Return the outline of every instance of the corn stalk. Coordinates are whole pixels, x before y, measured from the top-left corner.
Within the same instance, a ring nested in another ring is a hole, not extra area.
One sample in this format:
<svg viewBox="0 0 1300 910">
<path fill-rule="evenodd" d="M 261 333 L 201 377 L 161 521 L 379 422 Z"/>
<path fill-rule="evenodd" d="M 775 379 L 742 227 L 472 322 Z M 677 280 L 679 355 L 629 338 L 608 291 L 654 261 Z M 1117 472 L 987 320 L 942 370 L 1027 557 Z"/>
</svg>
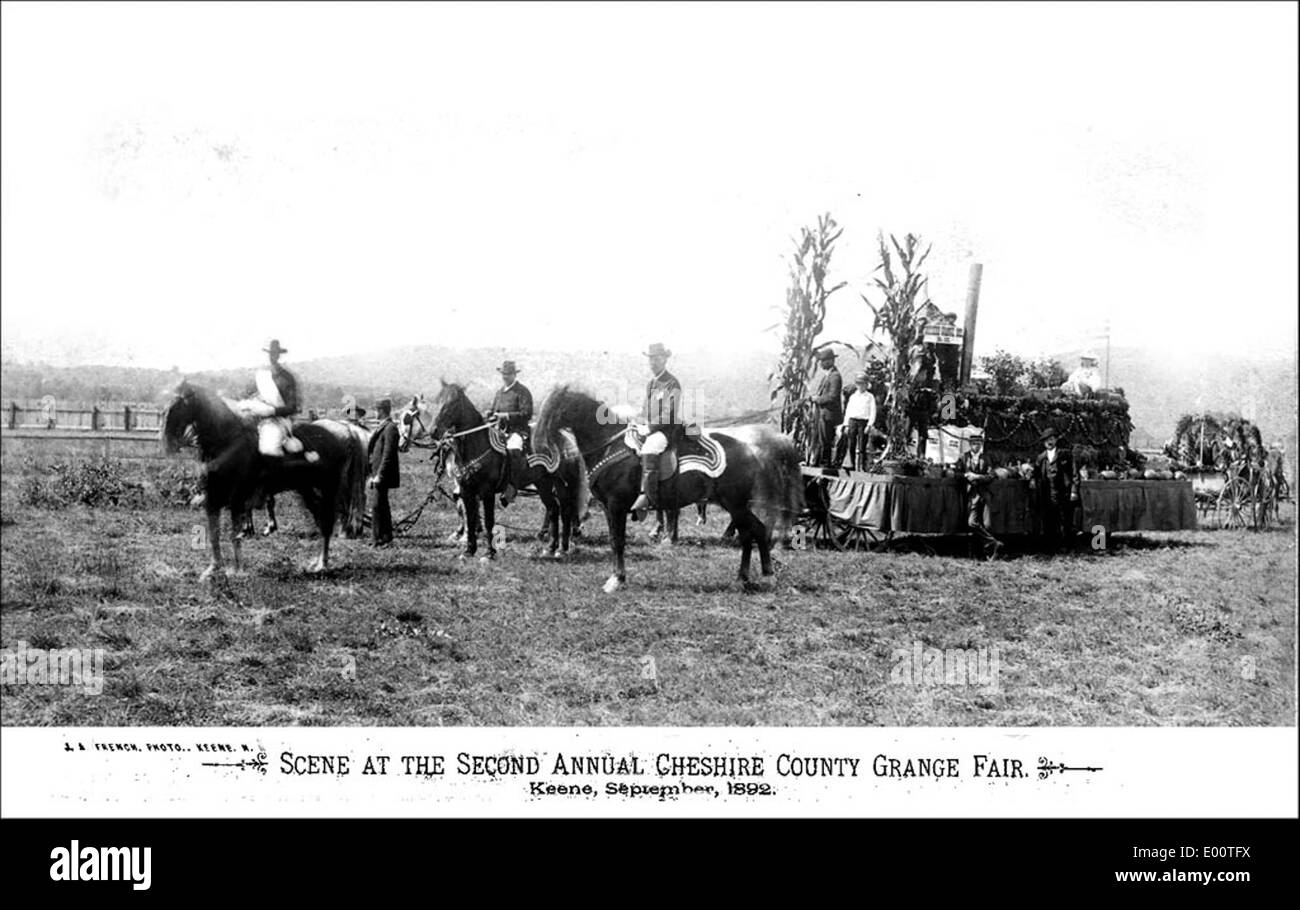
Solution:
<svg viewBox="0 0 1300 910">
<path fill-rule="evenodd" d="M 817 339 L 822 331 L 828 297 L 846 285 L 845 281 L 827 289 L 826 282 L 835 243 L 844 230 L 827 214 L 818 218 L 815 229 L 802 228 L 789 265 L 790 282 L 784 306 L 776 307 L 784 319 L 771 328 L 784 330 L 782 351 L 776 369 L 769 374 L 770 400 L 781 404 L 780 430 L 792 436 L 798 451 L 805 451 L 810 437 L 810 413 L 806 407 L 807 387 L 818 348 Z"/>
<path fill-rule="evenodd" d="M 924 354 L 923 337 L 925 321 L 919 314 L 926 300 L 922 294 L 927 280 L 919 271 L 931 247 L 920 253 L 921 238 L 908 233 L 901 244 L 892 234 L 887 247 L 883 233 L 878 235 L 880 262 L 875 271 L 884 274 L 873 279 L 878 291 L 884 295 L 884 302 L 877 306 L 862 294 L 862 298 L 874 315 L 873 333 L 882 333 L 887 341 L 886 378 L 886 428 L 888 443 L 883 458 L 907 458 L 915 377 L 918 366 Z"/>
</svg>

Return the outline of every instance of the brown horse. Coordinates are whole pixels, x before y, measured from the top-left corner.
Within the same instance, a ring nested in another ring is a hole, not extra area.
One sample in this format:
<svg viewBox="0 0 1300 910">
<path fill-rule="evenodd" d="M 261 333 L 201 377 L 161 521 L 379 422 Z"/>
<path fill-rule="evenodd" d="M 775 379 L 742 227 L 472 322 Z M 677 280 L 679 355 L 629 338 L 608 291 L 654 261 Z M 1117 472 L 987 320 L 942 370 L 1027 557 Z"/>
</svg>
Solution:
<svg viewBox="0 0 1300 910">
<path fill-rule="evenodd" d="M 398 418 L 401 451 L 425 436 L 439 444 L 445 442 L 453 446 L 455 465 L 453 471 L 465 509 L 465 548 L 462 559 L 476 555 L 481 503 L 489 559 L 495 558 L 495 495 L 500 489 L 507 456 L 495 427 L 485 422 L 460 385 L 443 381 L 438 395 L 428 404 L 421 398 L 414 399 Z M 550 531 L 550 555 L 557 558 L 568 553 L 572 533 L 586 505 L 587 492 L 585 470 L 572 441 L 560 437 L 554 446 L 540 447 L 529 460 L 526 475 L 513 481 L 517 490 L 533 485 L 544 506 Z"/>
<path fill-rule="evenodd" d="M 172 455 L 191 437 L 196 441 L 206 474 L 206 507 L 212 561 L 200 578 L 204 581 L 223 566 L 219 528 L 220 511 L 229 509 L 235 570 L 240 570 L 240 539 L 249 509 L 260 499 L 289 490 L 297 491 L 315 520 L 323 541 L 320 554 L 308 570 L 323 573 L 328 567 L 330 541 L 337 517 L 342 517 L 349 535 L 359 535 L 363 517 L 367 461 L 365 448 L 346 425 L 328 419 L 294 426 L 293 435 L 303 442 L 304 455 L 270 460 L 259 453 L 255 419 L 239 414 L 224 399 L 200 387 L 182 381 L 166 409 L 162 429 L 163 450 Z"/>
<path fill-rule="evenodd" d="M 658 506 L 665 510 L 681 509 L 705 500 L 716 503 L 729 513 L 738 530 L 742 549 L 738 579 L 748 581 L 753 545 L 758 546 L 763 576 L 772 574 L 769 527 L 754 512 L 755 508 L 774 522 L 792 520 L 803 508 L 803 488 L 797 452 L 790 438 L 765 425 L 707 434 L 722 447 L 726 465 L 715 478 L 698 471 L 680 471 L 674 478 L 661 480 Z M 536 425 L 536 438 L 551 446 L 557 444 L 564 430 L 571 431 L 586 462 L 592 496 L 603 505 L 609 522 L 614 570 L 603 589 L 611 593 L 627 583 L 624 560 L 627 515 L 640 490 L 641 461 L 623 439 L 625 429 L 605 404 L 566 385 L 553 390 L 542 406 Z"/>
</svg>

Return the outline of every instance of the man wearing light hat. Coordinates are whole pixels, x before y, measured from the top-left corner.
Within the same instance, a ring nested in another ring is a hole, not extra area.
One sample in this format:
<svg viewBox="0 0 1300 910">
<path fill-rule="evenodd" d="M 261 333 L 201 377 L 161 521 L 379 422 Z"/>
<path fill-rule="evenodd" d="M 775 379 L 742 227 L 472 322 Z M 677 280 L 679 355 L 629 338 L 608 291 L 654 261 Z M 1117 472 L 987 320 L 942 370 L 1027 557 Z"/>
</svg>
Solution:
<svg viewBox="0 0 1300 910">
<path fill-rule="evenodd" d="M 281 458 L 286 452 L 295 453 L 303 451 L 302 443 L 292 435 L 290 418 L 300 411 L 297 379 L 279 362 L 281 355 L 289 351 L 281 346 L 278 339 L 272 339 L 263 350 L 268 356 L 268 367 L 256 371 L 253 385 L 245 392 L 245 400 L 239 403 L 244 410 L 258 417 L 258 435 L 259 451 L 264 457 Z"/>
<path fill-rule="evenodd" d="M 1067 380 L 1062 386 L 1064 390 L 1081 397 L 1086 397 L 1093 391 L 1102 387 L 1103 380 L 1097 369 L 1098 359 L 1096 355 L 1091 353 L 1086 353 L 1080 356 L 1080 365 L 1069 376 Z"/>
<path fill-rule="evenodd" d="M 506 444 L 507 452 L 505 486 L 501 498 L 502 505 L 507 506 L 516 497 L 518 487 L 527 473 L 525 449 L 529 433 L 529 422 L 533 415 L 533 399 L 529 390 L 517 380 L 518 370 L 513 360 L 505 360 L 499 370 L 504 386 L 496 392 L 488 418 L 495 417 L 499 429 L 507 435 Z"/>
<path fill-rule="evenodd" d="M 647 426 L 647 437 L 641 448 L 642 476 L 641 492 L 631 508 L 635 518 L 641 518 L 647 510 L 657 509 L 659 477 L 659 457 L 671 446 L 675 447 L 679 441 L 682 429 L 681 386 L 677 378 L 667 371 L 666 364 L 672 352 L 661 343 L 653 343 L 645 354 L 648 358 L 652 378 L 646 386 L 645 419 Z"/>
<path fill-rule="evenodd" d="M 825 347 L 816 356 L 822 369 L 815 393 L 807 400 L 816 406 L 816 415 L 812 429 L 812 448 L 813 464 L 817 466 L 828 466 L 832 465 L 835 428 L 840 424 L 843 418 L 842 377 L 835 365 L 836 355 L 831 348 Z"/>
</svg>

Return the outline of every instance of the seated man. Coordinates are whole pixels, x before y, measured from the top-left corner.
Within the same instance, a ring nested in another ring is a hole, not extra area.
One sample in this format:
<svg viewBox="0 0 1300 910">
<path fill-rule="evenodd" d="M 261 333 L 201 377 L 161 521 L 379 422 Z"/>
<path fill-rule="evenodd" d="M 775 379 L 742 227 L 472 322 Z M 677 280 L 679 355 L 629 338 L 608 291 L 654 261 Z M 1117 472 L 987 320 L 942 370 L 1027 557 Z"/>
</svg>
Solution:
<svg viewBox="0 0 1300 910">
<path fill-rule="evenodd" d="M 303 449 L 301 442 L 292 435 L 291 417 L 300 411 L 296 378 L 280 362 L 280 356 L 288 350 L 281 347 L 278 339 L 273 339 L 264 350 L 268 354 L 269 367 L 256 371 L 254 383 L 245 394 L 245 400 L 240 402 L 240 407 L 248 413 L 258 417 L 258 435 L 259 451 L 264 457 L 281 458 L 287 453 L 299 453 Z"/>
<path fill-rule="evenodd" d="M 502 507 L 507 506 L 513 501 L 527 474 L 525 448 L 529 432 L 529 422 L 533 415 L 533 400 L 530 391 L 517 380 L 518 371 L 514 361 L 507 359 L 499 369 L 504 385 L 495 395 L 490 413 L 494 416 L 501 431 L 506 434 L 507 458 L 505 468 L 505 483 L 501 499 Z"/>
<path fill-rule="evenodd" d="M 643 518 L 647 510 L 658 509 L 659 457 L 671 447 L 675 447 L 679 440 L 682 428 L 680 408 L 681 384 L 665 367 L 672 352 L 661 343 L 653 343 L 646 354 L 653 377 L 646 387 L 645 413 L 648 435 L 641 449 L 642 473 L 642 491 L 630 509 L 635 520 Z"/>
</svg>

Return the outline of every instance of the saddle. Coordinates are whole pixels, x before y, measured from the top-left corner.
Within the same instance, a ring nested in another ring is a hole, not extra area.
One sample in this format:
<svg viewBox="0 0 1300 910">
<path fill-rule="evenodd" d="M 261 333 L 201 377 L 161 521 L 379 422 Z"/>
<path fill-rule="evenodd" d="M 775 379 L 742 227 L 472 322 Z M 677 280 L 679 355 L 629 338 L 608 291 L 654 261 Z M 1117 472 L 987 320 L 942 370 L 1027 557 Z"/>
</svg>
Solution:
<svg viewBox="0 0 1300 910">
<path fill-rule="evenodd" d="M 688 470 L 701 470 L 713 478 L 721 473 L 721 467 L 725 465 L 725 458 L 720 445 L 713 440 L 696 424 L 689 424 L 685 429 L 676 447 L 670 447 L 659 456 L 659 475 L 662 480 L 676 475 L 679 469 Z M 639 456 L 646 437 L 636 425 L 630 425 L 624 436 L 624 443 Z"/>
</svg>

